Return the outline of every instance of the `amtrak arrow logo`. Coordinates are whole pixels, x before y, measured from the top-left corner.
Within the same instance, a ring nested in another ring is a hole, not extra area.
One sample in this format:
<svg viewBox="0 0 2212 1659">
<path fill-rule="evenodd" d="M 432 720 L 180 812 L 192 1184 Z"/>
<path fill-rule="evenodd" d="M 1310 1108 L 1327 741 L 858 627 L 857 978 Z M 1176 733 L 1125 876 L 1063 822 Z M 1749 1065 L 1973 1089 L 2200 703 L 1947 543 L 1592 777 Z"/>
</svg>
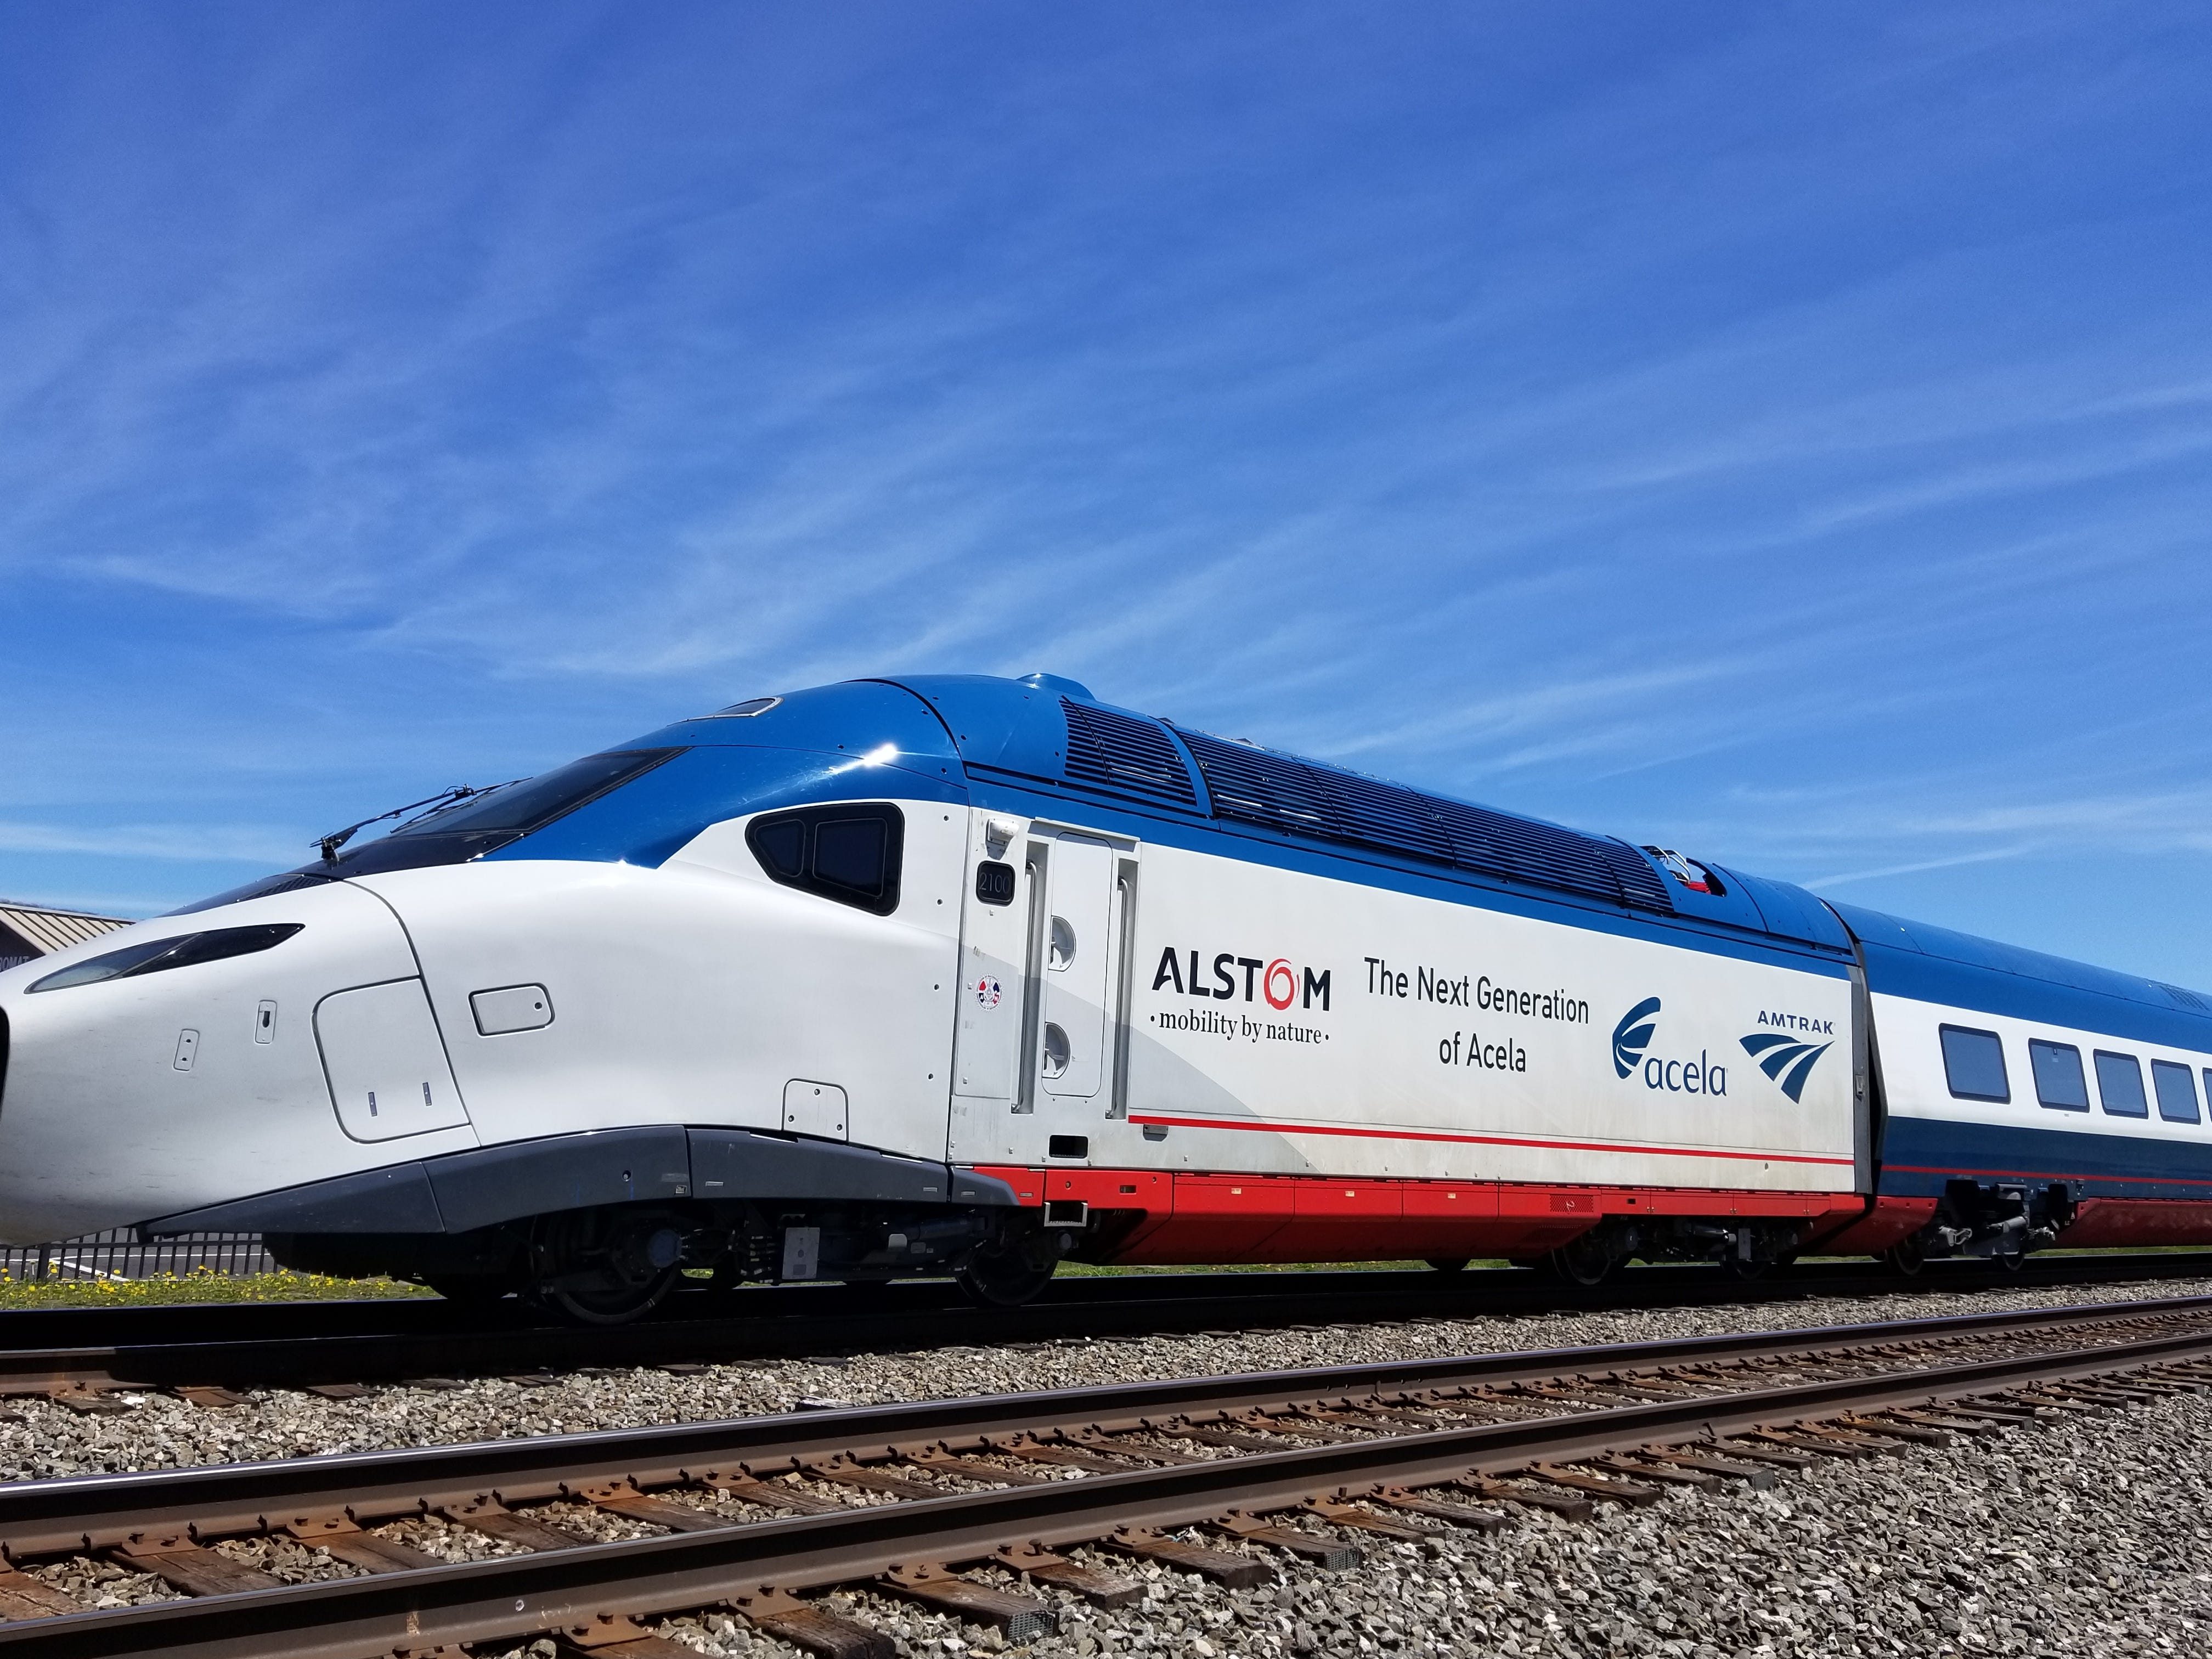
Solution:
<svg viewBox="0 0 2212 1659">
<path fill-rule="evenodd" d="M 1759 1062 L 1760 1069 L 1778 1084 L 1793 1102 L 1798 1102 L 1812 1068 L 1833 1042 L 1812 1045 L 1796 1042 L 1786 1036 L 1771 1032 L 1762 1032 L 1741 1038 L 1741 1047 Z"/>
<path fill-rule="evenodd" d="M 1622 1018 L 1613 1033 L 1613 1054 L 1618 1077 L 1626 1079 L 1636 1070 L 1656 1033 L 1656 1021 L 1649 1018 L 1656 1014 L 1662 1007 L 1661 999 L 1652 996 L 1636 1005 Z"/>
</svg>

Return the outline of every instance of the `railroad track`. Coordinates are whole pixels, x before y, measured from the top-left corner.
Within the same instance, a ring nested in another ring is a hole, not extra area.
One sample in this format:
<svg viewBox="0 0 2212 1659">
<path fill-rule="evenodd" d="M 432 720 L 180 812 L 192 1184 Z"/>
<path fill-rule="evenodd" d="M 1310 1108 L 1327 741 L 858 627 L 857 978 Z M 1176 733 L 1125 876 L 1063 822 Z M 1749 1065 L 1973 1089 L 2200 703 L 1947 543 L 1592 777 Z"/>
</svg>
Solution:
<svg viewBox="0 0 2212 1659">
<path fill-rule="evenodd" d="M 1058 1616 L 1041 1586 L 1115 1605 L 1137 1595 L 1127 1564 L 1145 1559 L 1234 1584 L 1266 1579 L 1285 1554 L 1340 1567 L 1358 1561 L 1362 1542 L 1507 1526 L 1533 1510 L 1586 1519 L 1598 1504 L 1654 1502 L 1668 1486 L 1758 1486 L 1829 1457 L 1857 1457 L 2212 1386 L 2212 1296 L 1583 1349 L 1411 1361 L 888 1407 L 1 1486 L 0 1647 L 88 1658 L 149 1650 L 229 1658 L 421 1654 L 555 1635 L 572 1650 L 641 1659 L 688 1653 L 637 1620 L 717 1608 L 830 1659 L 889 1659 L 889 1638 L 819 1595 L 836 1586 L 904 1598 L 1028 1640 Z M 187 1598 L 121 1609 L 78 1611 L 52 1583 L 88 1554 L 156 1577 Z M 264 1570 L 278 1544 L 332 1576 L 286 1583 Z M 641 1536 L 593 1543 L 577 1517 L 616 1517 Z M 444 1563 L 431 1550 L 463 1539 L 513 1553 Z"/>
<path fill-rule="evenodd" d="M 1060 1279 L 1040 1303 L 1018 1310 L 980 1310 L 964 1304 L 948 1282 L 903 1282 L 860 1298 L 842 1285 L 746 1289 L 726 1298 L 679 1295 L 665 1316 L 637 1326 L 584 1330 L 540 1323 L 515 1302 L 482 1310 L 430 1299 L 0 1313 L 0 1395 L 51 1394 L 73 1401 L 112 1387 L 304 1386 L 566 1371 L 585 1365 L 651 1365 L 1226 1328 L 1252 1330 L 1364 1320 L 1771 1303 L 1814 1296 L 1868 1297 L 1937 1291 L 2140 1282 L 2202 1276 L 2212 1269 L 2212 1252 L 2036 1259 L 2024 1274 L 1968 1262 L 1939 1262 L 1910 1280 L 1840 1262 L 1802 1265 L 1787 1276 L 1746 1283 L 1706 1267 L 1633 1268 L 1602 1287 L 1577 1290 L 1522 1272 L 1188 1274 Z"/>
</svg>

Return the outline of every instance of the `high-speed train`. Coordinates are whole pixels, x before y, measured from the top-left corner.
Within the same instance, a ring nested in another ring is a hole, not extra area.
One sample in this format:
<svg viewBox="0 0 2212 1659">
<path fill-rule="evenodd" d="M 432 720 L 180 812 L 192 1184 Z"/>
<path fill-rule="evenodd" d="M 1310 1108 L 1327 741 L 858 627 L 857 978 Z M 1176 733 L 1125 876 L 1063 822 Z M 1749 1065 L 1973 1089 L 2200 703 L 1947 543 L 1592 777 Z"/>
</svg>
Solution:
<svg viewBox="0 0 2212 1659">
<path fill-rule="evenodd" d="M 415 1278 L 458 1298 L 526 1293 L 586 1322 L 635 1317 L 678 1280 L 878 1280 L 949 1272 L 983 1302 L 1024 1300 L 1066 1258 L 1103 1264 L 1510 1257 L 1590 1283 L 1630 1259 L 1711 1259 L 1754 1273 L 1808 1252 L 2019 1260 L 2045 1245 L 2212 1243 L 2212 1005 L 2194 993 L 1870 913 L 1700 860 L 1433 795 L 1104 705 L 1073 681 L 1039 676 L 860 680 L 735 704 L 520 781 L 452 800 L 284 872 L 0 975 L 0 1235 L 27 1242 L 133 1225 L 144 1236 L 254 1231 L 283 1263 L 331 1273 Z"/>
</svg>

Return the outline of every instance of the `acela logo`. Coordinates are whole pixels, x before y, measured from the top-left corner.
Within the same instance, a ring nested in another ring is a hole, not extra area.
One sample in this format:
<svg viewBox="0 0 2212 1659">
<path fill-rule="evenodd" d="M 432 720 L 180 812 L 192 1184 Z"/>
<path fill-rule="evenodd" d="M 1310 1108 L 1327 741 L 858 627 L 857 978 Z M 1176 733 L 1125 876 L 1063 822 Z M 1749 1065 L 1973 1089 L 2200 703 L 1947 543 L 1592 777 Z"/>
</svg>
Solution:
<svg viewBox="0 0 2212 1659">
<path fill-rule="evenodd" d="M 1741 1047 L 1758 1061 L 1761 1070 L 1777 1083 L 1793 1102 L 1799 1102 L 1810 1073 L 1822 1054 L 1832 1045 L 1832 1042 L 1814 1045 L 1795 1041 L 1787 1036 L 1768 1030 L 1741 1037 Z"/>
<path fill-rule="evenodd" d="M 1623 1017 L 1613 1033 L 1613 1053 L 1618 1077 L 1625 1079 L 1636 1069 L 1656 1032 L 1656 1021 L 1650 1018 L 1662 1010 L 1661 999 L 1652 996 L 1638 1004 Z"/>
<path fill-rule="evenodd" d="M 1626 1080 L 1641 1066 L 1647 1088 L 1669 1092 L 1723 1096 L 1726 1095 L 1726 1067 L 1711 1063 L 1704 1049 L 1694 1060 L 1646 1055 L 1655 1036 L 1662 1001 L 1655 996 L 1638 1003 L 1623 1017 L 1613 1033 L 1613 1056 L 1618 1077 Z"/>
<path fill-rule="evenodd" d="M 1331 969 L 1296 969 L 1286 958 L 1265 959 L 1237 956 L 1234 951 L 1220 951 L 1212 957 L 1211 983 L 1201 979 L 1200 951 L 1188 951 L 1188 981 L 1183 971 L 1182 954 L 1176 946 L 1164 946 L 1151 988 L 1156 992 L 1170 984 L 1176 993 L 1196 998 L 1226 1000 L 1237 998 L 1241 988 L 1243 1001 L 1254 1001 L 1256 993 L 1278 1012 L 1289 1009 L 1295 1001 L 1304 1008 L 1330 1009 Z"/>
</svg>

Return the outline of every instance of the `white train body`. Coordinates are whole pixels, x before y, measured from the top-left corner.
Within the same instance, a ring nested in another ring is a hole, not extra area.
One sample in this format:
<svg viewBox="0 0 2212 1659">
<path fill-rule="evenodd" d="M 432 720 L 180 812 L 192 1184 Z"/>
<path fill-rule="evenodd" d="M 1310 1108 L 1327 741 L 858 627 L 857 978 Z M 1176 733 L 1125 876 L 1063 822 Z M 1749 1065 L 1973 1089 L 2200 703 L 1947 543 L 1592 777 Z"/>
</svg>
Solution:
<svg viewBox="0 0 2212 1659">
<path fill-rule="evenodd" d="M 1873 1249 L 1935 1224 L 1943 1181 L 1885 1186 L 1877 1163 L 1881 1101 L 1863 948 L 1832 912 L 1796 890 L 1206 738 L 1097 705 L 1079 687 L 1035 679 L 861 682 L 738 707 L 447 811 L 288 875 L 1 975 L 0 1232 L 25 1242 L 112 1228 L 259 1231 L 301 1266 L 415 1274 L 459 1293 L 534 1287 L 586 1317 L 620 1317 L 651 1302 L 687 1264 L 731 1279 L 961 1271 L 986 1294 L 1012 1299 L 1066 1255 L 1123 1261 L 1431 1257 L 1702 1254 L 1766 1261 L 1823 1239 Z M 1899 1018 L 1899 1055 L 1926 1020 Z"/>
</svg>

